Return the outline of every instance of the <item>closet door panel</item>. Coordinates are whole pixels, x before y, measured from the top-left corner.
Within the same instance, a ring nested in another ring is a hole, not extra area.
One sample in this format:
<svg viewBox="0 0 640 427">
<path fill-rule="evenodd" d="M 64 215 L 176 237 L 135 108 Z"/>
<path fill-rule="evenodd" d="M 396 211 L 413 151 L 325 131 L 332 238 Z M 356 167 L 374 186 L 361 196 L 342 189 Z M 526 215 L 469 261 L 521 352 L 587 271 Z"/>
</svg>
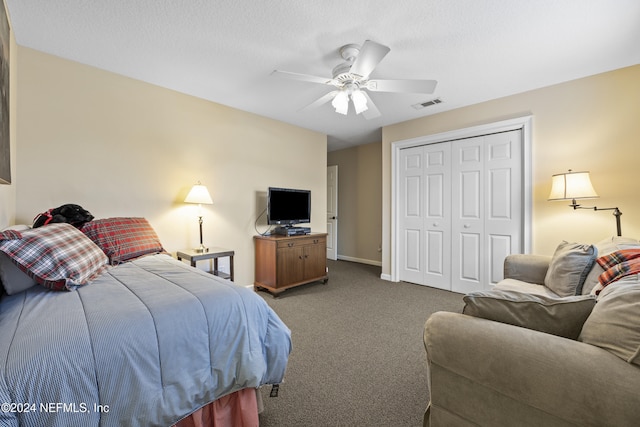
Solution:
<svg viewBox="0 0 640 427">
<path fill-rule="evenodd" d="M 400 280 L 416 283 L 421 283 L 424 279 L 425 272 L 424 227 L 424 221 L 425 217 L 424 208 L 425 203 L 424 198 L 424 147 L 413 147 L 400 151 L 400 183 L 399 236 L 400 240 L 399 255 Z"/>
<path fill-rule="evenodd" d="M 452 244 L 452 291 L 466 293 L 480 288 L 484 272 L 483 254 L 484 242 L 484 181 L 485 177 L 483 157 L 484 145 L 484 137 L 478 137 L 452 142 L 452 185 L 454 196 L 452 202 L 452 231 L 453 235 Z"/>
<path fill-rule="evenodd" d="M 486 239 L 486 248 L 485 267 L 486 275 L 483 281 L 483 289 L 490 289 L 503 278 L 503 263 L 506 256 L 513 253 L 521 253 L 523 249 L 522 237 L 524 233 L 522 215 L 522 137 L 520 129 L 508 132 L 485 136 L 486 157 L 485 162 L 485 168 L 487 176 L 486 185 L 486 218 L 484 223 Z"/>
<path fill-rule="evenodd" d="M 425 261 L 427 266 L 422 284 L 447 290 L 451 290 L 451 209 L 450 205 L 451 195 L 450 163 L 451 149 L 450 144 L 443 143 L 423 146 L 426 160 L 425 165 L 425 179 L 426 185 L 425 204 L 425 219 L 424 223 L 426 256 Z"/>
</svg>

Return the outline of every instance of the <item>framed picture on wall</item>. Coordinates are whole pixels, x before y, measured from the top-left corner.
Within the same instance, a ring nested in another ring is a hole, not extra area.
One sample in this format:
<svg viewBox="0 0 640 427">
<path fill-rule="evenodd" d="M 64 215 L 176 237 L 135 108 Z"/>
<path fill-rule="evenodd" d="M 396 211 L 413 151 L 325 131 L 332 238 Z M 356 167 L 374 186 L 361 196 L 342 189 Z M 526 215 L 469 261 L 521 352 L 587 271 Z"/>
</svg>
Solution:
<svg viewBox="0 0 640 427">
<path fill-rule="evenodd" d="M 9 25 L 5 7 L 4 0 L 0 0 L 0 80 L 0 184 L 11 184 L 10 139 L 9 109 L 9 94 L 10 90 L 9 71 L 10 66 L 9 62 L 10 58 L 9 50 L 10 46 L 10 36 Z"/>
</svg>

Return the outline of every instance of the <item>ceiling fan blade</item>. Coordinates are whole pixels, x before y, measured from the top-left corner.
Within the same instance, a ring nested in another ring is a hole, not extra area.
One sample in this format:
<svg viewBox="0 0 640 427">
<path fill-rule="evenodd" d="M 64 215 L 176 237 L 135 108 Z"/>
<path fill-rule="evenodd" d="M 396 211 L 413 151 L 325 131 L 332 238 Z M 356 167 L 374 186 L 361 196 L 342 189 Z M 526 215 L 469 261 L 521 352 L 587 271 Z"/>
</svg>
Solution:
<svg viewBox="0 0 640 427">
<path fill-rule="evenodd" d="M 438 81 L 432 80 L 369 80 L 366 85 L 367 89 L 372 91 L 385 92 L 421 93 L 429 94 L 434 92 Z"/>
<path fill-rule="evenodd" d="M 330 78 L 326 78 L 310 75 L 291 72 L 275 70 L 270 74 L 273 76 L 302 81 L 321 84 L 335 85 L 335 80 Z"/>
<path fill-rule="evenodd" d="M 332 100 L 339 91 L 335 90 L 328 93 L 324 95 L 315 101 L 300 109 L 299 111 L 304 111 L 312 109 L 320 106 Z"/>
<path fill-rule="evenodd" d="M 367 39 L 362 46 L 350 70 L 350 73 L 366 78 L 390 51 L 390 48 Z"/>
<path fill-rule="evenodd" d="M 361 114 L 368 120 L 381 116 L 380 112 L 366 92 L 367 91 L 361 91 L 367 100 L 367 110 L 363 111 Z"/>
</svg>

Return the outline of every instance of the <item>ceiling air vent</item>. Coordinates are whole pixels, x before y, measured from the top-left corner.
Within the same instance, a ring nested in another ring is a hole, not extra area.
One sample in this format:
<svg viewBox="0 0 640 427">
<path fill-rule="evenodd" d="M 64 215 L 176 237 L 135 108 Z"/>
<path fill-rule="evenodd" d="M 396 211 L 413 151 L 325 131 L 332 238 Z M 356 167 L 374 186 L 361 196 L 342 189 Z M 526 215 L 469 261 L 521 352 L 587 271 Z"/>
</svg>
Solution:
<svg viewBox="0 0 640 427">
<path fill-rule="evenodd" d="M 436 98 L 431 100 L 416 104 L 413 105 L 413 108 L 417 109 L 417 110 L 430 106 L 439 104 L 443 102 L 440 98 Z"/>
</svg>

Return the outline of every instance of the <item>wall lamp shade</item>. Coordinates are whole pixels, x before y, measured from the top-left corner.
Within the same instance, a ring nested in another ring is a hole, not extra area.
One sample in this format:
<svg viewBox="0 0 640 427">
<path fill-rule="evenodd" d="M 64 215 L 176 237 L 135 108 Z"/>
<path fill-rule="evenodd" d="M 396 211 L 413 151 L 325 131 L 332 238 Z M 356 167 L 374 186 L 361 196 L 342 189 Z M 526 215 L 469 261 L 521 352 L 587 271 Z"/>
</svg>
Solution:
<svg viewBox="0 0 640 427">
<path fill-rule="evenodd" d="M 206 187 L 199 182 L 195 185 L 194 185 L 183 202 L 187 203 L 191 203 L 198 204 L 199 210 L 199 228 L 200 246 L 194 249 L 197 252 L 207 252 L 208 248 L 203 244 L 203 230 L 202 232 L 203 219 L 201 211 L 201 204 L 213 204 L 212 199 Z"/>
<path fill-rule="evenodd" d="M 616 207 L 609 208 L 587 207 L 583 207 L 575 201 L 578 199 L 593 199 L 599 197 L 592 185 L 590 179 L 589 172 L 574 172 L 570 170 L 566 173 L 556 174 L 552 176 L 552 182 L 551 191 L 548 198 L 549 201 L 553 201 L 572 200 L 570 205 L 574 209 L 592 209 L 596 211 L 601 210 L 612 210 L 616 219 L 617 235 L 621 237 L 621 223 L 620 218 L 622 214 L 620 210 Z"/>
<path fill-rule="evenodd" d="M 566 173 L 556 174 L 552 176 L 552 188 L 548 200 L 552 201 L 561 200 L 590 199 L 597 198 L 599 197 L 592 185 L 590 179 L 589 172 L 574 172 L 570 171 Z"/>
</svg>

